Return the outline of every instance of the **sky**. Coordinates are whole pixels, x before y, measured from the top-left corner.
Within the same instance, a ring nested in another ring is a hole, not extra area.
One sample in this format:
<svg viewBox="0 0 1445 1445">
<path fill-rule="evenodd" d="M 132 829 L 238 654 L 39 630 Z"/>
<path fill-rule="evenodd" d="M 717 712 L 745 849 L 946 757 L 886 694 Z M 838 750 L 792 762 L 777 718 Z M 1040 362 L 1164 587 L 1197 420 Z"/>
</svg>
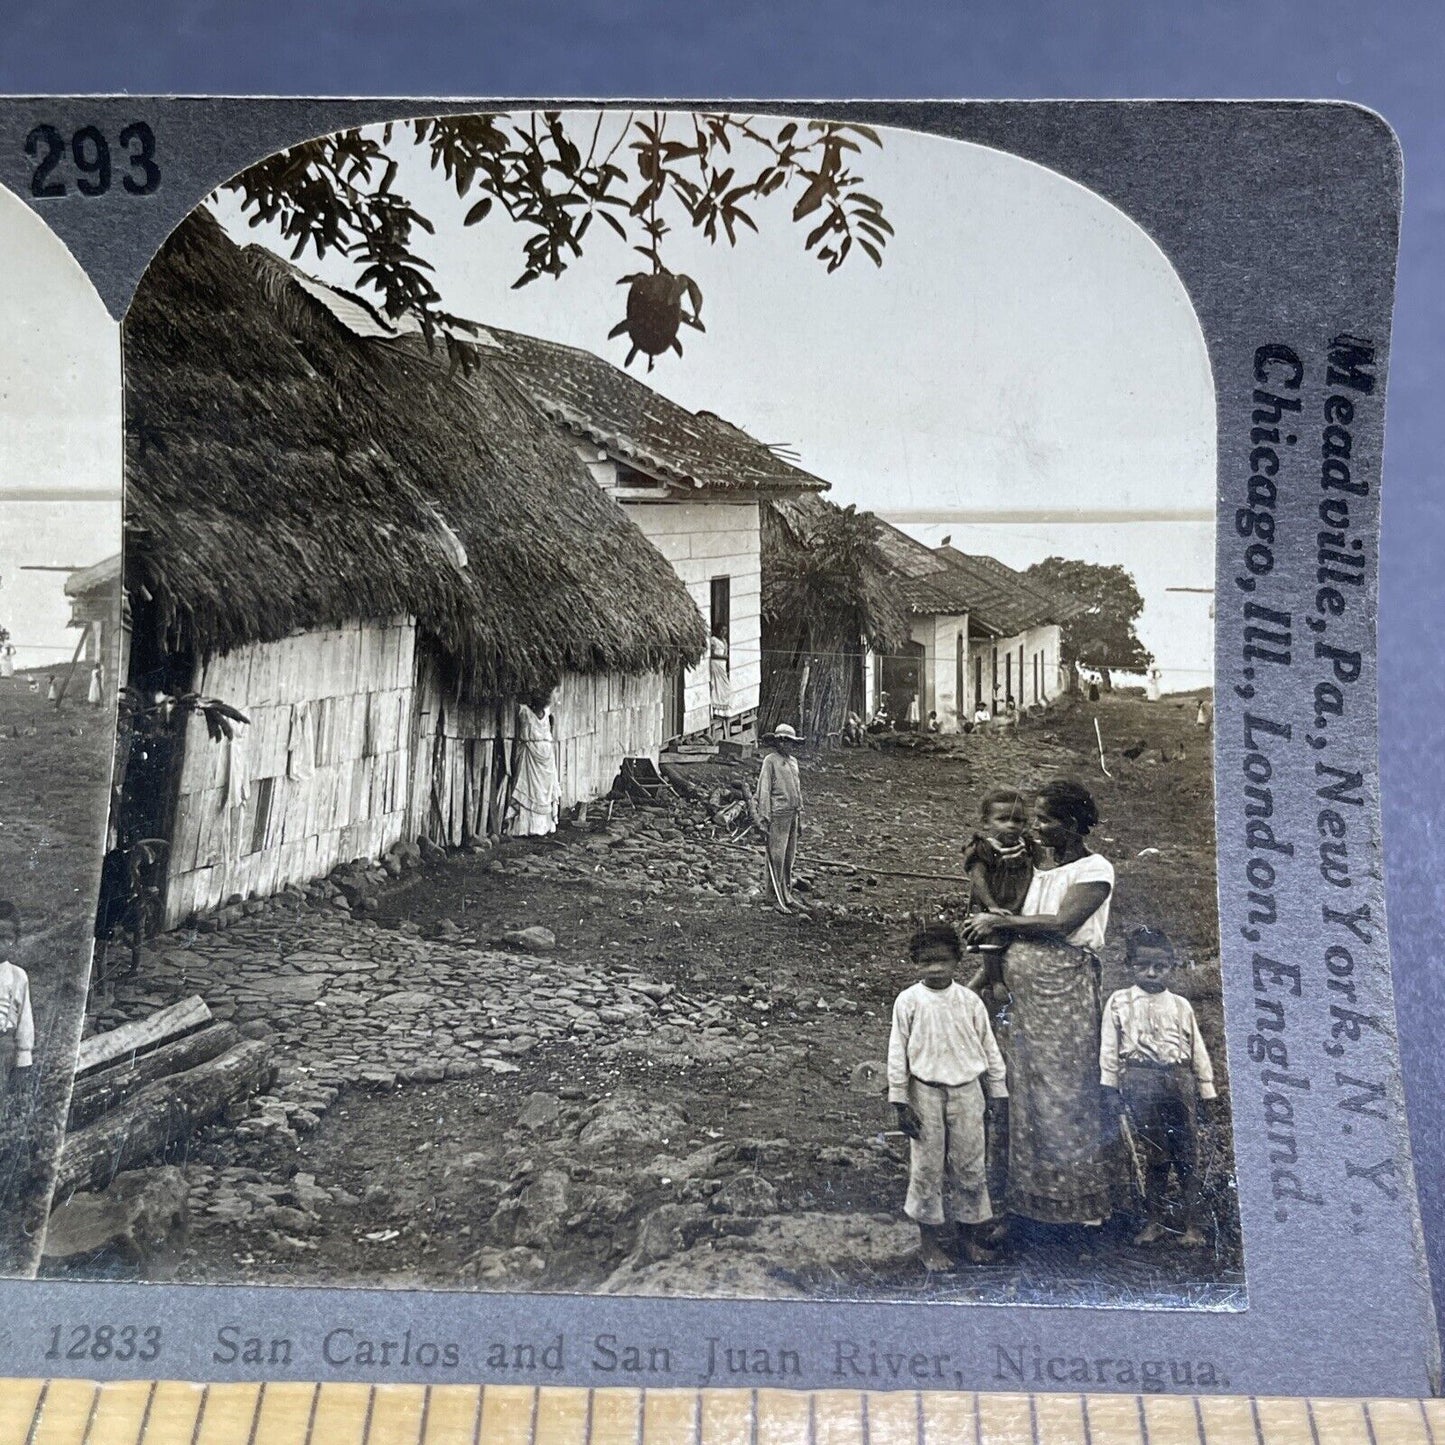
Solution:
<svg viewBox="0 0 1445 1445">
<path fill-rule="evenodd" d="M 28 568 L 87 566 L 117 552 L 120 546 L 122 449 L 119 332 L 90 283 L 64 246 L 22 202 L 0 187 L 0 625 L 10 630 L 17 668 L 69 660 L 80 634 L 67 626 L 70 611 L 63 595 L 64 573 Z"/>
<path fill-rule="evenodd" d="M 895 230 L 879 269 L 857 252 L 831 276 L 803 248 L 807 226 L 793 223 L 786 192 L 752 208 L 760 234 L 743 233 L 735 250 L 680 227 L 664 243 L 666 264 L 701 284 L 706 334 L 683 329 L 684 356 L 665 355 L 650 374 L 636 361 L 632 373 L 688 408 L 712 410 L 789 453 L 831 485 L 830 497 L 913 523 L 944 516 L 964 550 L 989 551 L 982 531 L 972 540 L 953 523 L 961 512 L 992 524 L 1001 515 L 1162 514 L 1212 523 L 1216 483 L 1214 395 L 1204 342 L 1183 287 L 1155 243 L 1118 209 L 1065 177 L 1000 151 L 899 130 L 882 130 L 883 146 L 852 158 Z M 621 278 L 647 264 L 601 225 L 591 228 L 582 255 L 563 276 L 511 290 L 522 266 L 523 231 L 496 208 L 482 224 L 462 226 L 467 207 L 417 150 L 397 138 L 398 188 L 437 224 L 435 236 L 417 236 L 447 311 L 590 349 L 622 365 L 630 342 L 606 337 L 625 309 Z M 1150 644 L 1166 666 L 1207 667 L 1213 638 L 1205 607 L 1190 609 L 1180 636 L 1161 617 L 1163 582 L 1153 588 Z M 1171 565 L 1156 554 L 1168 528 L 1122 530 L 1116 559 L 1152 580 L 1170 575 Z M 1212 549 L 1194 525 L 1191 546 L 1176 553 L 1189 585 L 1213 585 Z M 356 284 L 349 261 L 307 253 L 297 264 L 342 285 Z M 249 228 L 232 197 L 221 197 L 217 211 L 239 241 L 268 240 L 268 230 Z M 590 138 L 596 113 L 573 112 L 567 122 L 574 137 Z M 1031 530 L 1041 557 L 1066 545 Z"/>
<path fill-rule="evenodd" d="M 793 223 L 782 194 L 754 209 L 761 234 L 745 233 L 734 250 L 678 229 L 667 239 L 667 264 L 701 283 L 706 335 L 683 330 L 684 357 L 666 356 L 645 380 L 686 406 L 715 410 L 767 442 L 786 444 L 846 502 L 897 509 L 1213 511 L 1215 423 L 1207 356 L 1189 302 L 1170 265 L 1148 237 L 1111 204 L 1055 173 L 997 150 L 887 129 L 882 148 L 853 158 L 896 231 L 879 270 L 858 252 L 832 276 L 802 249 L 807 226 Z M 561 277 L 509 290 L 521 267 L 521 230 L 496 209 L 481 225 L 461 226 L 466 207 L 416 150 L 393 141 L 401 166 L 398 187 L 438 224 L 436 237 L 418 237 L 449 311 L 592 349 L 621 364 L 629 344 L 605 339 L 623 313 L 625 291 L 615 282 L 646 263 L 599 225 L 588 234 L 583 257 Z M 351 279 L 347 263 L 318 263 L 310 252 L 299 264 L 339 281 Z M 591 135 L 591 113 L 576 112 L 568 120 L 574 134 Z"/>
</svg>

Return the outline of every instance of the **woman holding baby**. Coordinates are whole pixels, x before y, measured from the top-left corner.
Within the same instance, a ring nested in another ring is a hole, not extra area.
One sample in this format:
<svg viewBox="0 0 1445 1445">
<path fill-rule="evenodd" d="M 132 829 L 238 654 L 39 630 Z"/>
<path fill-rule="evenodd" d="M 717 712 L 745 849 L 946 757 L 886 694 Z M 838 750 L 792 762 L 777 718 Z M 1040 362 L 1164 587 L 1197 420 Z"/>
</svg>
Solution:
<svg viewBox="0 0 1445 1445">
<path fill-rule="evenodd" d="M 1100 1224 L 1112 1211 L 1113 1150 L 1106 1144 L 1099 1070 L 1099 1042 L 1102 1012 L 1099 955 L 1104 943 L 1115 873 L 1108 860 L 1091 851 L 1084 840 L 1099 819 L 1090 791 L 1077 782 L 1061 779 L 1044 784 L 1035 795 L 1033 833 L 1056 866 L 1035 871 L 1019 914 L 987 912 L 971 916 L 959 928 L 967 943 L 1005 943 L 1004 977 L 1011 996 L 1006 1048 L 1010 1099 L 1007 1212 L 1047 1224 Z"/>
</svg>

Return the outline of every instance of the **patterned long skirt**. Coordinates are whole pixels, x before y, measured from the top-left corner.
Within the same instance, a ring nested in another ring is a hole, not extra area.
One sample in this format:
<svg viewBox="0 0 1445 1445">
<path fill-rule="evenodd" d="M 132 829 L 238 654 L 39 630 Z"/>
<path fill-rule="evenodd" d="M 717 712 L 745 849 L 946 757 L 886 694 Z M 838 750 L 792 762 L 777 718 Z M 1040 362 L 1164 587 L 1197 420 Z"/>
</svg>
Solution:
<svg viewBox="0 0 1445 1445">
<path fill-rule="evenodd" d="M 1101 1222 L 1112 1210 L 1117 1157 L 1105 1127 L 1099 1071 L 1101 1004 L 1098 960 L 1091 953 L 1060 941 L 1018 939 L 1011 942 L 1004 959 L 1005 978 L 1012 997 L 1001 1039 L 1008 1068 L 1009 1106 L 1009 1149 L 1006 1199 L 1009 1212 L 1046 1223 L 1079 1224 Z"/>
</svg>

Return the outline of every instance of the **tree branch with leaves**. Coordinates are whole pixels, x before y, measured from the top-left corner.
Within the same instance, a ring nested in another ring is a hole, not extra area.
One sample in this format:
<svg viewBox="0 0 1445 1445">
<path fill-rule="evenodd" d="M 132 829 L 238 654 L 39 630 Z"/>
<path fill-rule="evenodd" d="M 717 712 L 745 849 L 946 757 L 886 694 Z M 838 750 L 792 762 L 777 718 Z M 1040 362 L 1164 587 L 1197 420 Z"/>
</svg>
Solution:
<svg viewBox="0 0 1445 1445">
<path fill-rule="evenodd" d="M 648 266 L 618 279 L 629 288 L 624 317 L 610 335 L 630 338 L 628 360 L 682 351 L 678 330 L 685 325 L 702 332 L 703 289 L 694 278 L 673 272 L 667 264 L 668 239 L 679 227 L 696 231 L 711 244 L 734 246 L 745 231 L 757 232 L 756 205 L 777 194 L 793 198 L 791 221 L 808 225 L 802 248 L 832 273 L 858 253 L 880 266 L 892 228 L 857 168 L 865 147 L 881 148 L 880 136 L 867 126 L 829 121 L 786 121 L 708 112 L 599 112 L 595 116 L 550 111 L 432 117 L 331 134 L 276 153 L 224 184 L 254 226 L 273 225 L 292 248 L 292 256 L 340 254 L 354 263 L 357 289 L 372 292 L 393 323 L 411 317 L 432 345 L 442 342 L 461 358 L 458 344 L 476 325 L 446 309 L 418 239 L 435 232 L 439 218 L 424 214 L 399 188 L 399 147 L 413 145 L 468 205 L 460 224 L 474 226 L 500 211 L 524 232 L 514 288 L 561 275 L 577 260 L 596 221 L 644 258 Z"/>
</svg>

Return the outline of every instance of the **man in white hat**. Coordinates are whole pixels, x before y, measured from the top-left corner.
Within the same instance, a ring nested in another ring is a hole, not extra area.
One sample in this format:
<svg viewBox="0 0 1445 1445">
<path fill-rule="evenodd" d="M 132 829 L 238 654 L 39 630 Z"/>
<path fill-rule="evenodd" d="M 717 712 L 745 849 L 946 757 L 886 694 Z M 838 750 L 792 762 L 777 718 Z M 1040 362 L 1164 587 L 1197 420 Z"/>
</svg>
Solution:
<svg viewBox="0 0 1445 1445">
<path fill-rule="evenodd" d="M 790 912 L 793 904 L 792 875 L 802 814 L 802 796 L 798 764 L 792 752 L 803 740 L 789 724 L 784 723 L 763 738 L 764 746 L 771 749 L 764 758 L 759 778 L 757 803 L 758 813 L 766 833 L 766 873 L 773 900 L 780 911 Z"/>
</svg>

